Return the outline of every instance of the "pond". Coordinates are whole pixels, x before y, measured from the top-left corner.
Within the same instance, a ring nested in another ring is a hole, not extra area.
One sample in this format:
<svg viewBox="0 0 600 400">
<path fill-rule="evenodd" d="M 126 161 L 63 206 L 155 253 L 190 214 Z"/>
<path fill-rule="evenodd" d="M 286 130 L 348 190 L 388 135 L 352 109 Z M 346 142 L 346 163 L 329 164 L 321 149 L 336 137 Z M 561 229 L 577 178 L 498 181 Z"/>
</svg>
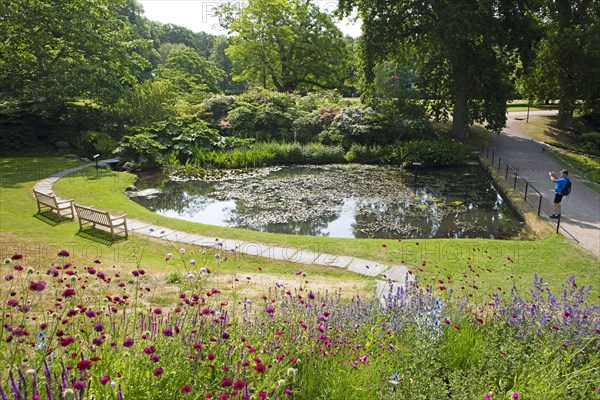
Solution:
<svg viewBox="0 0 600 400">
<path fill-rule="evenodd" d="M 157 188 L 153 196 L 132 196 L 134 201 L 161 215 L 213 225 L 278 233 L 345 238 L 440 238 L 452 237 L 493 238 L 515 238 L 522 229 L 522 224 L 505 203 L 486 174 L 478 164 L 465 167 L 409 171 L 396 167 L 349 164 L 341 165 L 287 167 L 254 170 L 249 174 L 213 181 L 172 181 L 162 175 L 141 175 L 136 185 L 138 189 Z"/>
</svg>

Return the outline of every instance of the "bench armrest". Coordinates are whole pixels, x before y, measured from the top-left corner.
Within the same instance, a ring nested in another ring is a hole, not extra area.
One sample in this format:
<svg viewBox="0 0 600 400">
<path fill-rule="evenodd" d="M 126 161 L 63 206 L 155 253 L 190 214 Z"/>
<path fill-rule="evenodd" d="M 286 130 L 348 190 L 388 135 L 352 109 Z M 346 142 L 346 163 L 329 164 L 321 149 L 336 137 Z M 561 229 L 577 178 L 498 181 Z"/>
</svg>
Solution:
<svg viewBox="0 0 600 400">
<path fill-rule="evenodd" d="M 58 205 L 59 204 L 68 203 L 72 203 L 76 200 L 72 199 L 69 199 L 65 200 L 59 200 L 61 201 L 57 200 Z"/>
</svg>

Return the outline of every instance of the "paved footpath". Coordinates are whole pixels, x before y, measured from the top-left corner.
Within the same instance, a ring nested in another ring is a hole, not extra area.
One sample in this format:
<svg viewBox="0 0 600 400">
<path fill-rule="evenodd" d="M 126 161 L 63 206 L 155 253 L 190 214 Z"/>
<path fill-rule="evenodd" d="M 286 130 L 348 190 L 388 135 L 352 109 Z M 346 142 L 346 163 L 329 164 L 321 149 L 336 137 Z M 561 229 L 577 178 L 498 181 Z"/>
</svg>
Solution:
<svg viewBox="0 0 600 400">
<path fill-rule="evenodd" d="M 529 138 L 521 125 L 526 120 L 527 112 L 512 112 L 507 114 L 508 118 L 505 130 L 499 135 L 495 135 L 491 146 L 500 157 L 511 165 L 543 194 L 542 215 L 547 218 L 555 225 L 555 221 L 548 218 L 555 211 L 552 204 L 554 184 L 548 177 L 548 172 L 553 171 L 560 176 L 560 170 L 565 169 L 549 155 L 550 147 L 542 143 Z M 568 168 L 573 184 L 573 188 L 571 194 L 563 199 L 561 212 L 560 231 L 565 236 L 600 258 L 600 194 L 586 186 L 580 181 L 581 177 L 572 168 Z M 530 112 L 530 116 L 543 115 L 555 115 L 557 111 L 537 111 Z"/>
<path fill-rule="evenodd" d="M 277 245 L 219 238 L 219 246 L 225 251 L 235 251 L 235 253 L 309 265 L 318 265 L 343 268 L 351 272 L 377 278 L 376 287 L 376 292 L 379 298 L 383 299 L 388 292 L 403 286 L 407 277 L 412 281 L 412 275 L 408 275 L 408 268 L 403 265 L 386 265 L 370 260 L 293 248 L 281 247 Z M 146 222 L 128 218 L 127 223 L 129 232 L 145 238 L 163 240 L 175 243 L 213 248 L 217 245 L 215 239 L 192 233 L 174 230 Z M 33 189 L 46 193 L 53 192 L 52 186 L 60 178 L 85 168 L 92 167 L 96 163 L 91 163 L 61 171 L 35 184 Z M 103 167 L 119 160 L 113 159 L 99 161 L 99 165 Z"/>
</svg>

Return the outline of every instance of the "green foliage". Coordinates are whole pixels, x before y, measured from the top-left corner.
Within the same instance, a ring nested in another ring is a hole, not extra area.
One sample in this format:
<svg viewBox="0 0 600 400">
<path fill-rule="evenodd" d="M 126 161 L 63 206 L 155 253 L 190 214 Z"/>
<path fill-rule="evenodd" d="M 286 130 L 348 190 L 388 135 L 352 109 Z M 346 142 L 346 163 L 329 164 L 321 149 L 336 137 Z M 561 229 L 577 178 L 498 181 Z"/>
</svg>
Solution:
<svg viewBox="0 0 600 400">
<path fill-rule="evenodd" d="M 582 149 L 591 154 L 600 155 L 600 132 L 592 131 L 594 132 L 587 132 L 582 134 L 579 139 Z"/>
<path fill-rule="evenodd" d="M 194 50 L 190 48 L 179 49 L 175 48 L 169 52 L 164 64 L 161 64 L 155 71 L 157 77 L 169 81 L 180 95 L 184 95 L 190 102 L 200 102 L 207 92 L 217 92 L 219 89 L 219 81 L 224 73 L 213 64 L 202 57 Z"/>
<path fill-rule="evenodd" d="M 237 107 L 229 112 L 227 118 L 233 133 L 246 138 L 250 137 L 262 141 L 278 140 L 291 141 L 293 138 L 291 131 L 293 121 L 296 119 L 297 113 L 295 106 L 295 96 L 287 94 L 259 90 L 251 91 L 239 96 L 236 100 Z"/>
<path fill-rule="evenodd" d="M 125 120 L 134 125 L 141 124 L 142 125 L 159 121 L 174 115 L 177 98 L 173 86 L 166 80 L 151 79 L 136 85 L 126 92 L 124 96 L 116 106 L 117 113 Z"/>
<path fill-rule="evenodd" d="M 174 271 L 173 271 L 169 273 L 166 278 L 166 282 L 170 284 L 179 284 L 181 283 L 183 279 L 182 278 L 181 273 Z"/>
<path fill-rule="evenodd" d="M 103 157 L 106 157 L 112 154 L 116 147 L 116 143 L 113 137 L 106 132 L 96 131 L 88 131 L 80 137 L 77 143 L 77 146 L 84 155 L 99 154 Z"/>
<path fill-rule="evenodd" d="M 353 144 L 345 156 L 346 161 L 350 163 L 377 164 L 399 164 L 398 159 L 394 157 L 395 151 L 394 153 L 395 148 L 392 146 L 370 146 Z"/>
<path fill-rule="evenodd" d="M 534 19 L 531 14 L 535 7 L 534 1 L 492 1 L 476 4 L 468 0 L 427 2 L 399 1 L 391 3 L 384 0 L 342 0 L 339 5 L 343 13 L 350 14 L 356 7 L 363 22 L 363 43 L 361 53 L 366 83 L 372 83 L 374 79 L 374 68 L 377 64 L 392 60 L 401 68 L 410 71 L 415 71 L 418 77 L 418 88 L 427 101 L 432 116 L 445 117 L 451 111 L 453 115 L 453 135 L 462 137 L 467 134 L 466 126 L 476 121 L 485 121 L 493 131 L 505 125 L 505 105 L 512 92 L 509 74 L 513 67 L 512 55 L 514 51 L 526 52 L 534 35 Z"/>
<path fill-rule="evenodd" d="M 229 112 L 233 108 L 235 100 L 234 96 L 218 95 L 214 95 L 207 98 L 203 103 L 203 107 L 204 109 L 202 115 L 202 119 L 209 121 L 216 126 L 220 121 L 224 120 Z"/>
<path fill-rule="evenodd" d="M 250 0 L 240 8 L 228 3 L 220 8 L 219 12 L 221 24 L 234 34 L 231 45 L 224 52 L 233 61 L 234 80 L 248 80 L 265 88 L 274 88 L 279 91 L 290 92 L 298 89 L 327 88 L 341 87 L 345 78 L 351 74 L 347 65 L 349 56 L 348 48 L 339 29 L 333 23 L 331 17 L 312 3 L 298 0 L 289 1 L 277 0 Z"/>
<path fill-rule="evenodd" d="M 126 84 L 136 83 L 140 72 L 150 64 L 135 51 L 150 43 L 132 37 L 128 21 L 120 12 L 126 3 L 119 0 L 100 0 L 91 5 L 85 0 L 74 0 L 69 2 L 41 1 L 28 2 L 9 0 L 2 3 L 2 17 L 0 21 L 0 30 L 3 34 L 3 39 L 0 43 L 0 93 L 2 97 L 24 101 L 33 100 L 32 112 L 50 114 L 67 101 L 82 95 L 99 103 L 113 103 Z"/>
<path fill-rule="evenodd" d="M 457 143 L 438 140 L 413 140 L 406 142 L 400 143 L 396 149 L 396 156 L 401 165 L 410 166 L 415 162 L 420 162 L 422 167 L 447 166 L 459 165 L 464 164 L 469 157 L 471 151 L 466 147 Z"/>
<path fill-rule="evenodd" d="M 171 118 L 167 120 L 158 122 L 146 127 L 140 126 L 129 128 L 132 134 L 124 136 L 121 143 L 115 152 L 123 155 L 126 159 L 135 163 L 138 167 L 149 168 L 161 165 L 166 165 L 172 162 L 185 163 L 196 153 L 216 149 L 230 149 L 235 146 L 246 145 L 249 141 L 236 138 L 222 136 L 206 122 L 201 120 L 185 120 L 178 118 Z"/>
</svg>

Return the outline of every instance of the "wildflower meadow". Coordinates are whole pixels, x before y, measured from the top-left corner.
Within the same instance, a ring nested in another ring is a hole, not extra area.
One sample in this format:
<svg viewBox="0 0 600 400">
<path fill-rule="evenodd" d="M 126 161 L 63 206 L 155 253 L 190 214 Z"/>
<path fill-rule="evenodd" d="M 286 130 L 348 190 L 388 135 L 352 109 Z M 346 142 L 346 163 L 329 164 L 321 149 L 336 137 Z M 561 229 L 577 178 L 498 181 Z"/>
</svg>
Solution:
<svg viewBox="0 0 600 400">
<path fill-rule="evenodd" d="M 165 268 L 172 272 L 164 276 L 153 276 L 140 266 L 124 271 L 96 260 L 86 265 L 76 265 L 67 250 L 61 250 L 49 265 L 29 265 L 26 254 L 13 254 L 0 268 L 2 275 L 0 347 L 0 399 L 289 399 L 592 399 L 600 397 L 600 307 L 589 299 L 590 287 L 580 286 L 574 275 L 554 294 L 541 278 L 480 302 L 442 285 L 423 287 L 418 278 L 381 296 L 345 296 L 339 291 L 310 290 L 302 270 L 289 271 L 297 286 L 277 284 L 250 298 L 235 289 L 235 278 L 227 288 L 215 285 L 221 255 L 215 252 L 215 267 L 197 265 L 183 250 L 165 255 Z M 172 298 L 156 305 L 154 293 L 167 279 L 178 288 Z"/>
</svg>

